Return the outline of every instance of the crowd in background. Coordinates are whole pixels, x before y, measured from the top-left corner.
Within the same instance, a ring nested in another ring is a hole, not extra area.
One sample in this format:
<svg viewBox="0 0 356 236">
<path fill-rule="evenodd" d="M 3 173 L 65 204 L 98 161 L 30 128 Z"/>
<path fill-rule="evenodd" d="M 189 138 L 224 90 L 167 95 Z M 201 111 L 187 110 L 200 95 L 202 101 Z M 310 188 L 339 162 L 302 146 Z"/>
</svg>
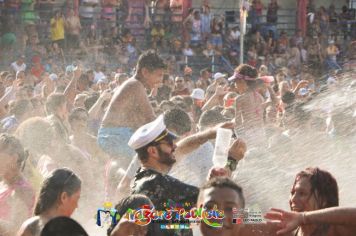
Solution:
<svg viewBox="0 0 356 236">
<path fill-rule="evenodd" d="M 133 188 L 134 195 L 129 195 L 124 179 L 131 183 L 134 176 L 129 171 L 137 172 L 133 157 L 137 151 L 139 165 L 146 165 L 138 150 L 125 145 L 133 132 L 162 114 L 167 129 L 180 137 L 177 146 L 167 139 L 171 152 L 184 156 L 168 173 L 180 182 L 196 186 L 192 202 L 205 204 L 208 200 L 204 194 L 207 189 L 229 189 L 238 208 L 245 206 L 239 180 L 248 176 L 242 171 L 237 173 L 233 167 L 228 174 L 212 169 L 213 143 L 217 128 L 232 122 L 235 136 L 239 137 L 239 147 L 232 145 L 231 152 L 239 152 L 237 162 L 250 155 L 241 146 L 242 141 L 249 150 L 260 150 L 277 155 L 281 164 L 286 157 L 306 154 L 317 163 L 319 152 L 313 142 L 327 143 L 323 154 L 354 155 L 356 117 L 355 84 L 356 36 L 355 23 L 339 24 L 354 19 L 353 11 L 346 6 L 338 13 L 332 4 L 327 10 L 322 6 L 315 6 L 311 0 L 308 6 L 309 15 L 306 34 L 297 29 L 294 35 L 277 30 L 279 4 L 274 0 L 266 7 L 258 0 L 252 1 L 248 21 L 251 25 L 245 39 L 246 52 L 244 65 L 239 62 L 240 29 L 238 25 L 227 23 L 224 16 L 212 15 L 208 1 L 203 1 L 201 9 L 192 9 L 191 1 L 102 1 L 75 1 L 52 13 L 51 4 L 11 0 L 1 3 L 0 145 L 0 235 L 12 235 L 19 230 L 19 235 L 40 235 L 41 231 L 51 235 L 51 227 L 44 227 L 45 223 L 67 224 L 85 235 L 84 229 L 67 218 L 59 218 L 57 223 L 50 220 L 58 216 L 71 217 L 81 196 L 79 210 L 73 215 L 83 224 L 93 217 L 93 211 L 105 201 L 120 202 L 116 207 L 119 212 L 145 204 L 156 205 L 158 200 Z M 312 214 L 306 216 L 303 212 L 339 206 L 336 179 L 328 172 L 314 167 L 299 173 L 292 188 L 290 211 L 281 216 L 271 211 L 269 218 L 285 221 L 294 218 L 300 227 L 296 234 L 306 233 L 322 235 L 330 229 L 326 224 L 338 224 L 342 219 L 350 225 L 355 225 L 342 208 L 336 209 L 344 218 L 316 222 Z M 228 59 L 227 67 L 210 65 L 198 70 L 185 64 L 186 57 L 200 55 L 209 58 L 217 55 Z M 112 225 L 113 235 L 146 234 L 147 230 L 123 221 L 116 228 Z M 125 133 L 104 133 L 103 128 L 115 126 L 114 119 L 127 121 L 128 130 L 120 131 Z M 315 206 L 298 195 L 301 187 L 306 186 L 315 201 Z M 115 135 L 119 135 L 119 141 L 126 140 L 122 149 L 123 156 L 115 155 Z M 201 235 L 222 235 L 222 232 L 202 227 Z M 344 235 L 351 235 L 355 228 L 333 229 Z M 301 226 L 307 221 L 311 224 L 321 223 L 311 231 Z M 263 9 L 267 10 L 266 21 L 269 27 L 261 26 Z M 215 200 L 219 206 L 225 206 L 223 200 L 225 196 L 218 196 Z M 231 227 L 226 230 L 235 236 L 239 229 Z M 273 229 L 267 228 L 264 235 L 272 235 Z M 305 170 L 305 163 L 295 158 L 291 164 L 303 163 Z M 157 148 L 159 155 L 168 158 L 162 150 Z M 191 235 L 190 230 L 179 235 Z M 206 176 L 210 176 L 210 182 L 206 183 Z M 238 170 L 248 167 L 238 165 Z M 282 218 L 290 213 L 292 218 Z M 183 147 L 188 153 L 181 154 Z M 312 182 L 303 182 L 304 177 Z M 244 235 L 253 235 L 249 230 Z M 320 200 L 316 195 L 326 199 Z"/>
</svg>

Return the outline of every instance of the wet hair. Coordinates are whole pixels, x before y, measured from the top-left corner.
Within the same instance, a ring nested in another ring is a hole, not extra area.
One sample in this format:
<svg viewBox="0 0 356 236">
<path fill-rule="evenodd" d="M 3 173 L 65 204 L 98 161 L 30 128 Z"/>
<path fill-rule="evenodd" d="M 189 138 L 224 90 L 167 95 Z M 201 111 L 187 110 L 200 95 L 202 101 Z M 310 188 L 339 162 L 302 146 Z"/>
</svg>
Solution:
<svg viewBox="0 0 356 236">
<path fill-rule="evenodd" d="M 219 111 L 215 110 L 210 110 L 203 112 L 202 115 L 201 114 L 198 124 L 199 122 L 200 129 L 203 129 L 209 127 L 214 126 L 220 123 L 225 122 L 226 122 L 226 120 L 222 114 Z"/>
<path fill-rule="evenodd" d="M 191 107 L 193 104 L 193 98 L 189 96 L 184 96 L 183 99 L 185 104 L 189 107 Z"/>
<path fill-rule="evenodd" d="M 241 75 L 247 76 L 251 78 L 257 78 L 258 76 L 258 72 L 256 68 L 247 64 L 240 64 L 235 70 L 235 72 L 239 73 Z M 245 80 L 245 81 L 247 85 L 250 89 L 254 89 L 257 86 L 258 82 L 257 80 L 252 81 L 250 80 Z"/>
<path fill-rule="evenodd" d="M 174 102 L 165 100 L 161 102 L 159 106 L 159 109 L 163 111 L 168 110 L 163 108 L 165 107 L 166 106 L 170 107 L 167 109 L 169 110 L 175 107 L 175 106 Z"/>
<path fill-rule="evenodd" d="M 182 96 L 176 95 L 178 96 L 174 96 L 170 98 L 170 101 L 174 103 L 183 102 L 184 102 L 184 100 L 183 96 Z"/>
<path fill-rule="evenodd" d="M 309 167 L 302 171 L 297 174 L 293 185 L 292 190 L 294 188 L 298 180 L 300 180 L 303 176 L 309 179 L 311 186 L 311 193 L 315 198 L 318 205 L 318 209 L 322 209 L 332 207 L 338 206 L 339 202 L 338 185 L 336 180 L 328 171 L 322 170 L 316 167 L 316 168 Z"/>
<path fill-rule="evenodd" d="M 66 100 L 65 96 L 61 93 L 53 93 L 47 97 L 47 100 L 45 106 L 47 115 L 55 114 L 56 113 L 58 108 L 63 105 L 66 101 Z"/>
<path fill-rule="evenodd" d="M 281 99 L 283 103 L 285 103 L 289 105 L 293 103 L 295 100 L 295 94 L 293 92 L 287 91 L 282 97 Z"/>
<path fill-rule="evenodd" d="M 153 206 L 153 204 L 150 199 L 146 196 L 141 194 L 133 194 L 119 201 L 115 208 L 120 216 L 120 218 L 124 216 L 128 209 L 136 209 L 140 208 L 144 205 L 148 205 Z M 108 228 L 107 233 L 108 236 L 109 236 L 115 227 L 117 225 L 112 225 L 112 226 Z"/>
<path fill-rule="evenodd" d="M 183 111 L 189 112 L 189 108 L 185 102 L 183 101 L 177 101 L 175 104 L 175 108 L 178 109 L 185 110 Z"/>
<path fill-rule="evenodd" d="M 30 101 L 23 99 L 24 100 L 15 101 L 14 105 L 11 108 L 9 112 L 10 114 L 15 115 L 15 116 L 17 119 L 21 119 L 31 108 L 32 105 Z"/>
<path fill-rule="evenodd" d="M 176 133 L 178 136 L 183 135 L 191 131 L 191 121 L 189 115 L 184 111 L 180 109 L 173 109 L 166 112 L 165 111 L 164 118 L 164 122 L 167 127 L 167 129 L 172 131 Z"/>
<path fill-rule="evenodd" d="M 9 155 L 16 155 L 17 157 L 17 161 L 18 167 L 22 170 L 24 169 L 26 160 L 27 160 L 28 156 L 28 151 L 24 149 L 19 139 L 18 140 L 15 136 L 5 133 L 1 133 L 0 136 L 0 148 L 1 152 L 6 153 Z"/>
<path fill-rule="evenodd" d="M 256 68 L 247 64 L 242 64 L 238 66 L 235 70 L 235 72 L 238 72 L 239 74 L 247 76 L 251 78 L 256 78 L 258 76 L 258 72 Z"/>
<path fill-rule="evenodd" d="M 34 215 L 38 216 L 53 207 L 59 199 L 61 194 L 65 192 L 70 196 L 77 192 L 81 187 L 81 181 L 79 177 L 71 170 L 67 168 L 61 168 L 53 171 L 49 177 L 45 179 L 41 187 L 39 196 L 35 206 Z"/>
<path fill-rule="evenodd" d="M 202 194 L 204 190 L 211 188 L 228 188 L 234 190 L 238 195 L 240 199 L 242 209 L 245 205 L 245 199 L 244 197 L 242 188 L 234 182 L 229 178 L 225 177 L 216 177 L 218 178 L 213 178 L 203 185 L 200 189 L 200 191 L 198 199 L 200 199 Z"/>
<path fill-rule="evenodd" d="M 33 154 L 42 154 L 47 152 L 45 151 L 51 148 L 51 143 L 53 139 L 54 135 L 53 133 L 53 129 L 50 124 L 45 118 L 37 117 L 32 118 L 28 119 L 19 125 L 15 133 L 16 137 L 18 137 L 24 146 L 26 148 Z"/>
<path fill-rule="evenodd" d="M 40 236 L 88 236 L 87 232 L 84 229 L 79 223 L 72 219 L 68 217 L 61 216 L 52 219 L 46 223 L 46 224 L 42 230 Z"/>
<path fill-rule="evenodd" d="M 93 94 L 85 99 L 84 104 L 86 110 L 89 111 L 94 104 L 95 104 L 99 97 L 99 95 L 95 93 L 96 94 Z"/>
<path fill-rule="evenodd" d="M 167 66 L 164 61 L 159 55 L 158 53 L 153 50 L 149 50 L 141 54 L 138 60 L 136 69 L 137 73 L 140 73 L 143 68 L 145 68 L 149 70 L 149 71 L 153 71 L 159 69 L 165 69 L 168 67 Z"/>
<path fill-rule="evenodd" d="M 85 109 L 80 107 L 78 108 L 76 108 L 72 110 L 68 118 L 68 120 L 71 124 L 74 120 L 78 119 L 80 113 L 84 113 L 88 116 L 89 116 L 88 113 L 89 112 Z"/>
</svg>

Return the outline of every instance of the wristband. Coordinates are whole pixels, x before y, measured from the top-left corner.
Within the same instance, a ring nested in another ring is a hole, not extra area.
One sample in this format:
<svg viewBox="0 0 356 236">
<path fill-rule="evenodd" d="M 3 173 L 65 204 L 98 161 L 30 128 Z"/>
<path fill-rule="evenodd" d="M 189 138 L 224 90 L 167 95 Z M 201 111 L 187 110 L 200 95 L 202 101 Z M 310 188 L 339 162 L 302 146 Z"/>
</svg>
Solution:
<svg viewBox="0 0 356 236">
<path fill-rule="evenodd" d="M 232 172 L 235 171 L 238 163 L 238 161 L 231 157 L 228 157 L 228 159 L 227 163 L 225 167 L 229 168 Z"/>
</svg>

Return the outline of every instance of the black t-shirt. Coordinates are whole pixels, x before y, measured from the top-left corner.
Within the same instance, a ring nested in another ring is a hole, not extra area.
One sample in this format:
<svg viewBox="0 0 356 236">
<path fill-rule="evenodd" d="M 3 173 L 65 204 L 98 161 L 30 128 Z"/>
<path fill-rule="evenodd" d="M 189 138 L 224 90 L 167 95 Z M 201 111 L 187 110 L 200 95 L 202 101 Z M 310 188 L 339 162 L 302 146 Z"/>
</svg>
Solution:
<svg viewBox="0 0 356 236">
<path fill-rule="evenodd" d="M 164 175 L 154 170 L 150 169 L 144 169 L 140 168 L 137 173 L 135 177 L 134 183 L 132 187 L 132 194 L 141 194 L 145 195 L 150 198 L 154 205 L 156 210 L 165 210 L 164 203 L 169 202 L 181 203 L 181 204 L 189 202 L 190 206 L 195 206 L 198 198 L 199 190 L 197 187 L 183 183 L 183 182 L 168 175 Z M 192 235 L 192 230 L 160 230 L 161 235 Z M 151 233 L 151 226 L 148 231 L 149 231 L 148 235 L 158 235 Z"/>
</svg>

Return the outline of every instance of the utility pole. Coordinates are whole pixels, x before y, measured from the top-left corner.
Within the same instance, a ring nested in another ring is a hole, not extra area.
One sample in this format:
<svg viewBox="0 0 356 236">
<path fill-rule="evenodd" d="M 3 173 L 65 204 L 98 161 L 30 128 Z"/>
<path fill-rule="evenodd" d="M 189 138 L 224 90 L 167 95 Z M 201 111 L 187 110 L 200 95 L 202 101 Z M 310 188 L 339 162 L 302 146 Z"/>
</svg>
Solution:
<svg viewBox="0 0 356 236">
<path fill-rule="evenodd" d="M 246 33 L 246 26 L 247 14 L 249 10 L 250 5 L 248 1 L 249 0 L 240 0 L 240 34 L 241 32 L 240 39 L 240 64 L 244 63 L 243 62 L 244 52 L 244 37 Z"/>
</svg>

